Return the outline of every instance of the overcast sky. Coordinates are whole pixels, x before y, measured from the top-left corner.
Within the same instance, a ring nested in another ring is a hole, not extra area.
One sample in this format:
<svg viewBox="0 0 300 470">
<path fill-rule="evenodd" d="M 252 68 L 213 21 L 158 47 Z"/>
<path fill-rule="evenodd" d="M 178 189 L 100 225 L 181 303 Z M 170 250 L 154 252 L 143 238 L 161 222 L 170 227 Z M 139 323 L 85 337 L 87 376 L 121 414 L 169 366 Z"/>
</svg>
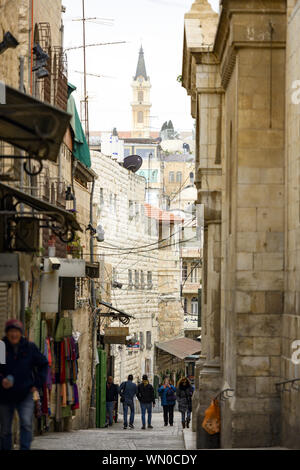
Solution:
<svg viewBox="0 0 300 470">
<path fill-rule="evenodd" d="M 176 79 L 181 73 L 182 60 L 184 15 L 190 8 L 193 0 L 85 0 L 85 17 L 114 19 L 113 26 L 108 26 L 91 22 L 86 22 L 86 44 L 121 41 L 126 41 L 125 44 L 110 45 L 87 48 L 87 72 L 105 76 L 100 78 L 96 77 L 88 77 L 87 82 L 89 101 L 90 130 L 111 130 L 114 126 L 119 130 L 131 130 L 131 109 L 130 104 L 132 97 L 131 82 L 136 69 L 139 48 L 142 42 L 145 55 L 146 68 L 152 84 L 151 97 L 152 104 L 151 115 L 151 126 L 154 130 L 159 130 L 164 121 L 171 119 L 178 130 L 191 130 L 193 123 L 190 113 L 190 99 Z M 82 16 L 82 0 L 62 0 L 67 12 L 64 14 L 65 36 L 65 48 L 82 45 L 82 22 L 73 20 Z M 74 95 L 78 105 L 83 95 L 83 75 L 75 71 L 83 72 L 83 56 L 82 49 L 68 51 L 69 81 L 78 87 Z M 220 0 L 209 0 L 216 11 Z"/>
</svg>

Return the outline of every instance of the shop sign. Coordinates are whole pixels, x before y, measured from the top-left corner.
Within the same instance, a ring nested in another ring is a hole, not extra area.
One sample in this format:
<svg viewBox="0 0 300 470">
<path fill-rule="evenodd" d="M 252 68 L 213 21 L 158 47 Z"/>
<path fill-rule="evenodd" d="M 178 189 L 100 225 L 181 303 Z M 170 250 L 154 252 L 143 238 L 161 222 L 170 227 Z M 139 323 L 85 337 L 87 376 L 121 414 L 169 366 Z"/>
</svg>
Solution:
<svg viewBox="0 0 300 470">
<path fill-rule="evenodd" d="M 105 327 L 104 342 L 106 344 L 126 344 L 126 338 L 129 334 L 129 328 L 127 327 L 107 327 L 106 329 Z"/>
</svg>

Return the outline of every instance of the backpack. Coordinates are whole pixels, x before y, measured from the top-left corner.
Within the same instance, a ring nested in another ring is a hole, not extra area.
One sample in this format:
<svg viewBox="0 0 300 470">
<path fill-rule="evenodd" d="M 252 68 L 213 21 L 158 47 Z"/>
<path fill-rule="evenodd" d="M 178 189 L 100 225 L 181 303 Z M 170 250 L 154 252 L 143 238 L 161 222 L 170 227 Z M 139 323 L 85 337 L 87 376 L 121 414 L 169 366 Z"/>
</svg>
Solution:
<svg viewBox="0 0 300 470">
<path fill-rule="evenodd" d="M 172 388 L 168 388 L 166 394 L 166 401 L 169 402 L 175 402 L 176 400 L 176 396 Z"/>
</svg>

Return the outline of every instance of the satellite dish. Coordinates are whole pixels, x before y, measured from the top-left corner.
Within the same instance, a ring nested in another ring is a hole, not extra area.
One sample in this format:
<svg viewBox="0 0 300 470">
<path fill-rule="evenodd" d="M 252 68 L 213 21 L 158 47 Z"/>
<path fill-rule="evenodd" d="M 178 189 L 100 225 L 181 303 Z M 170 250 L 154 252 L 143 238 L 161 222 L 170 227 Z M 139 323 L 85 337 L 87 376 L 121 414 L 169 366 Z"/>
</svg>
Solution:
<svg viewBox="0 0 300 470">
<path fill-rule="evenodd" d="M 140 156 L 136 155 L 130 155 L 124 159 L 123 166 L 130 171 L 134 172 L 133 173 L 137 172 L 142 165 L 143 161 L 143 160 Z"/>
</svg>

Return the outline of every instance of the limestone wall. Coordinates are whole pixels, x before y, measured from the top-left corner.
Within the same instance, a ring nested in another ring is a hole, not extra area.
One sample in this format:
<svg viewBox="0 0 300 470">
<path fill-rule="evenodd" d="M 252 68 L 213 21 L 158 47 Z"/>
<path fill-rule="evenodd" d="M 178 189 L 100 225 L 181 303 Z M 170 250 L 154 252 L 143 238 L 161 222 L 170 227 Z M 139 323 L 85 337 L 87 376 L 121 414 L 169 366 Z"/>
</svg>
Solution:
<svg viewBox="0 0 300 470">
<path fill-rule="evenodd" d="M 145 217 L 144 210 L 145 180 L 122 167 L 114 160 L 97 152 L 92 152 L 92 166 L 98 176 L 95 189 L 95 202 L 97 206 L 98 222 L 103 226 L 105 233 L 105 241 L 98 244 L 98 254 L 115 269 L 116 280 L 123 284 L 122 289 L 112 288 L 111 301 L 113 305 L 134 316 L 129 325 L 130 335 L 139 334 L 143 332 L 144 348 L 138 351 L 130 350 L 121 345 L 111 345 L 111 351 L 115 358 L 115 382 L 119 383 L 125 379 L 129 373 L 133 373 L 135 380 L 140 379 L 147 366 L 150 370 L 149 375 L 152 381 L 154 366 L 154 343 L 157 339 L 158 295 L 158 254 L 155 248 L 158 233 L 155 225 L 151 224 Z M 151 348 L 146 348 L 146 337 L 147 331 L 151 331 Z M 148 289 L 147 280 L 147 271 L 152 271 L 152 287 Z M 135 270 L 139 273 L 140 287 L 135 287 Z M 145 287 L 141 289 L 141 270 L 144 274 Z M 129 200 L 133 202 L 134 212 L 129 212 Z M 132 271 L 132 285 L 130 285 L 128 269 Z M 114 322 L 111 326 L 121 326 L 118 322 Z M 110 278 L 109 273 L 105 273 L 104 276 Z M 148 233 L 149 226 L 152 230 Z"/>
<path fill-rule="evenodd" d="M 285 290 L 284 313 L 281 327 L 282 335 L 281 380 L 300 378 L 300 365 L 293 363 L 292 358 L 293 349 L 292 345 L 294 341 L 300 339 L 300 307 L 299 303 L 300 295 L 299 287 L 300 273 L 299 242 L 300 232 L 299 181 L 300 169 L 299 146 L 299 122 L 300 103 L 295 93 L 300 89 L 296 81 L 300 79 L 300 67 L 299 52 L 300 40 L 298 32 L 300 25 L 300 2 L 296 1 L 290 11 L 290 16 L 288 20 L 287 39 L 286 66 L 286 175 L 286 207 L 285 274 Z M 299 392 L 293 390 L 281 393 L 282 403 L 282 429 L 283 445 L 299 449 L 299 436 L 300 430 L 299 417 L 300 413 L 299 400 Z"/>
</svg>

